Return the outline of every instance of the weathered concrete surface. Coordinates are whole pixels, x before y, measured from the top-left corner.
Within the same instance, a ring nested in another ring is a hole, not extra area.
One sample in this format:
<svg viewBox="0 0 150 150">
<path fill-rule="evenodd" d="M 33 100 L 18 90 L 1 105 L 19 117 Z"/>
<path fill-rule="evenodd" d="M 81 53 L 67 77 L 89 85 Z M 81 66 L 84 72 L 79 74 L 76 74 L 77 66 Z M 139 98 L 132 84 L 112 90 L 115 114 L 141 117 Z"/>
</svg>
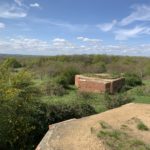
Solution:
<svg viewBox="0 0 150 150">
<path fill-rule="evenodd" d="M 66 127 L 67 128 L 68 127 L 68 123 L 69 123 L 74 120 L 76 119 L 69 119 L 71 120 L 67 120 L 63 122 L 58 123 L 51 125 L 49 125 L 49 129 L 47 133 L 45 135 L 41 142 L 37 147 L 36 150 L 50 150 L 48 149 L 53 150 L 55 150 L 55 143 L 60 142 L 58 141 L 62 139 L 59 138 L 62 138 L 62 135 L 65 134 L 64 132 Z M 64 129 L 62 132 L 61 129 L 62 128 Z M 53 143 L 53 141 L 54 142 L 54 146 Z M 54 138 L 54 141 L 53 140 Z"/>
<path fill-rule="evenodd" d="M 44 137 L 40 143 L 37 147 L 36 150 L 106 150 L 105 146 L 101 140 L 97 138 L 97 134 L 100 129 L 100 125 L 99 122 L 101 121 L 105 121 L 115 129 L 119 129 L 123 126 L 121 125 L 126 125 L 130 127 L 129 133 L 131 134 L 140 140 L 142 140 L 147 143 L 150 144 L 150 131 L 146 132 L 137 130 L 137 126 L 134 122 L 134 120 L 138 119 L 140 120 L 150 128 L 150 105 L 148 104 L 137 104 L 131 103 L 121 107 L 107 111 L 106 112 L 79 119 L 70 120 L 65 122 L 58 123 L 50 126 L 49 130 Z M 96 133 L 92 134 L 92 129 L 96 129 Z"/>
</svg>

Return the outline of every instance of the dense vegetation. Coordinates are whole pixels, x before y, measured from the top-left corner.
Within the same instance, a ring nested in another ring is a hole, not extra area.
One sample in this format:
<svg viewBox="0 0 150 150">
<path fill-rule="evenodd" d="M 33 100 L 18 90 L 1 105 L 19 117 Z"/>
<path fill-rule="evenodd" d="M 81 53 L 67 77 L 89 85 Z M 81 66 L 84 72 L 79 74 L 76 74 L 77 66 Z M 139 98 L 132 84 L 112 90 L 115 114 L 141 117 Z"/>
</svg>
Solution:
<svg viewBox="0 0 150 150">
<path fill-rule="evenodd" d="M 80 55 L 78 56 L 64 56 L 44 57 L 18 56 L 10 57 L 6 56 L 0 57 L 0 149 L 34 149 L 48 129 L 48 125 L 68 119 L 73 118 L 78 118 L 97 113 L 113 108 L 134 100 L 140 102 L 145 102 L 150 103 L 150 81 L 149 83 L 150 75 L 150 58 L 112 56 L 98 55 Z M 123 73 L 126 80 L 126 83 L 123 89 L 118 93 L 114 95 L 104 94 L 99 94 L 80 92 L 74 87 L 74 75 L 80 73 L 102 73 L 107 72 L 115 75 Z"/>
</svg>

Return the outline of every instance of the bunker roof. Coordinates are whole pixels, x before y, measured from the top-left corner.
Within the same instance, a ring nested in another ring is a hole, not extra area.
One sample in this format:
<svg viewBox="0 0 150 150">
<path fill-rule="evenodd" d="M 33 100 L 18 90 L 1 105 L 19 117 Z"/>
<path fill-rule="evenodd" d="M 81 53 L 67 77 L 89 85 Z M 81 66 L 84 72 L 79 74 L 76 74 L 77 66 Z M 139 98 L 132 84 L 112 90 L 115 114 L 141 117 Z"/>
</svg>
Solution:
<svg viewBox="0 0 150 150">
<path fill-rule="evenodd" d="M 76 76 L 79 76 L 81 80 L 89 81 L 93 81 L 98 82 L 108 83 L 118 80 L 122 79 L 123 77 L 117 75 L 105 74 L 83 74 L 79 75 Z"/>
</svg>

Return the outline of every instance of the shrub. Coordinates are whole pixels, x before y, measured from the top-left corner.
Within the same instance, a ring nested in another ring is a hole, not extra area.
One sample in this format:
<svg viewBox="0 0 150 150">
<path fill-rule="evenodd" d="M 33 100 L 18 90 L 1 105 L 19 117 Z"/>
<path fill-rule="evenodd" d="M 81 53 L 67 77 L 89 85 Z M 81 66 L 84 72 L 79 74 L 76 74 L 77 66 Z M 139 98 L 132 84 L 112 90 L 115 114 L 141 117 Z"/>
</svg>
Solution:
<svg viewBox="0 0 150 150">
<path fill-rule="evenodd" d="M 131 87 L 137 86 L 138 85 L 142 85 L 142 80 L 138 75 L 129 73 L 127 73 L 124 75 L 125 79 L 125 85 Z"/>
<path fill-rule="evenodd" d="M 77 69 L 75 68 L 69 68 L 67 69 L 66 69 L 63 75 L 67 78 L 68 84 L 74 84 L 75 80 L 75 75 L 79 73 Z"/>
<path fill-rule="evenodd" d="M 48 116 L 49 124 L 50 124 L 62 121 L 73 118 L 78 118 L 94 114 L 96 113 L 93 107 L 89 105 L 84 103 L 80 104 L 75 103 L 71 103 L 69 104 L 57 104 L 49 105 L 48 108 Z"/>
<path fill-rule="evenodd" d="M 135 90 L 135 94 L 139 95 L 140 96 L 150 96 L 150 86 L 141 86 L 143 87 L 139 87 Z"/>
<path fill-rule="evenodd" d="M 75 80 L 75 76 L 78 72 L 77 69 L 73 68 L 67 68 L 59 77 L 58 75 L 56 82 L 61 85 L 65 88 L 68 88 L 70 84 L 74 84 Z"/>
<path fill-rule="evenodd" d="M 21 63 L 19 62 L 14 58 L 7 58 L 3 63 L 4 66 L 8 68 L 10 67 L 11 68 L 18 68 L 22 67 Z"/>
<path fill-rule="evenodd" d="M 92 93 L 93 95 L 93 93 L 88 92 L 78 91 L 77 94 L 77 98 L 82 100 L 86 100 L 94 98 L 93 97 Z"/>
<path fill-rule="evenodd" d="M 105 95 L 105 104 L 108 109 L 110 109 L 115 108 L 130 102 L 133 101 L 133 98 L 126 96 L 128 95 L 123 94 L 109 95 L 107 92 Z"/>
<path fill-rule="evenodd" d="M 66 91 L 62 85 L 53 81 L 50 81 L 46 83 L 42 86 L 44 86 L 42 90 L 42 93 L 43 91 L 44 95 L 53 96 L 53 95 L 57 96 L 61 96 L 65 94 L 66 92 Z"/>
<path fill-rule="evenodd" d="M 61 75 L 59 76 L 55 79 L 55 82 L 60 85 L 64 88 L 68 88 L 69 84 L 66 76 Z"/>
<path fill-rule="evenodd" d="M 0 143 L 0 149 L 33 149 L 34 145 L 37 141 L 34 140 L 34 138 L 35 134 L 31 134 L 37 129 L 33 121 L 38 122 L 34 116 L 33 116 L 35 112 L 39 110 L 38 109 L 35 105 L 36 102 L 40 96 L 39 90 L 35 87 L 33 86 L 31 81 L 32 79 L 29 72 L 21 72 L 13 74 L 9 73 L 9 77 L 6 73 L 2 75 L 7 77 L 6 79 L 0 77 L 0 81 L 2 81 L 0 85 L 0 105 L 1 103 L 0 112 Z M 3 84 L 3 80 L 5 81 Z"/>
</svg>

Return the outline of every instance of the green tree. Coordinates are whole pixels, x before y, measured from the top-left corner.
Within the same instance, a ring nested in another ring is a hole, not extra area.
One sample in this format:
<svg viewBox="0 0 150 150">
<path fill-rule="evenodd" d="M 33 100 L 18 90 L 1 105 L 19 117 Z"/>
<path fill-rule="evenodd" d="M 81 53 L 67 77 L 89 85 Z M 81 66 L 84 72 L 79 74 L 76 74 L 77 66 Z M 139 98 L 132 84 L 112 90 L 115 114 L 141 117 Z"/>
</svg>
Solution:
<svg viewBox="0 0 150 150">
<path fill-rule="evenodd" d="M 6 60 L 3 62 L 3 66 L 7 68 L 10 68 L 8 67 L 13 68 L 18 68 L 22 67 L 21 63 L 14 58 L 11 57 L 11 58 L 4 59 Z"/>
<path fill-rule="evenodd" d="M 0 123 L 1 121 L 0 128 L 0 148 L 3 149 L 31 149 L 32 146 L 34 146 L 34 139 L 32 142 L 30 138 L 34 138 L 32 137 L 34 136 L 30 134 L 37 128 L 34 124 L 35 119 L 34 115 L 37 110 L 35 105 L 39 95 L 39 90 L 34 87 L 33 88 L 32 79 L 30 73 L 26 71 L 21 71 L 18 73 L 12 73 L 7 70 L 6 69 L 1 67 L 0 74 Z"/>
</svg>

